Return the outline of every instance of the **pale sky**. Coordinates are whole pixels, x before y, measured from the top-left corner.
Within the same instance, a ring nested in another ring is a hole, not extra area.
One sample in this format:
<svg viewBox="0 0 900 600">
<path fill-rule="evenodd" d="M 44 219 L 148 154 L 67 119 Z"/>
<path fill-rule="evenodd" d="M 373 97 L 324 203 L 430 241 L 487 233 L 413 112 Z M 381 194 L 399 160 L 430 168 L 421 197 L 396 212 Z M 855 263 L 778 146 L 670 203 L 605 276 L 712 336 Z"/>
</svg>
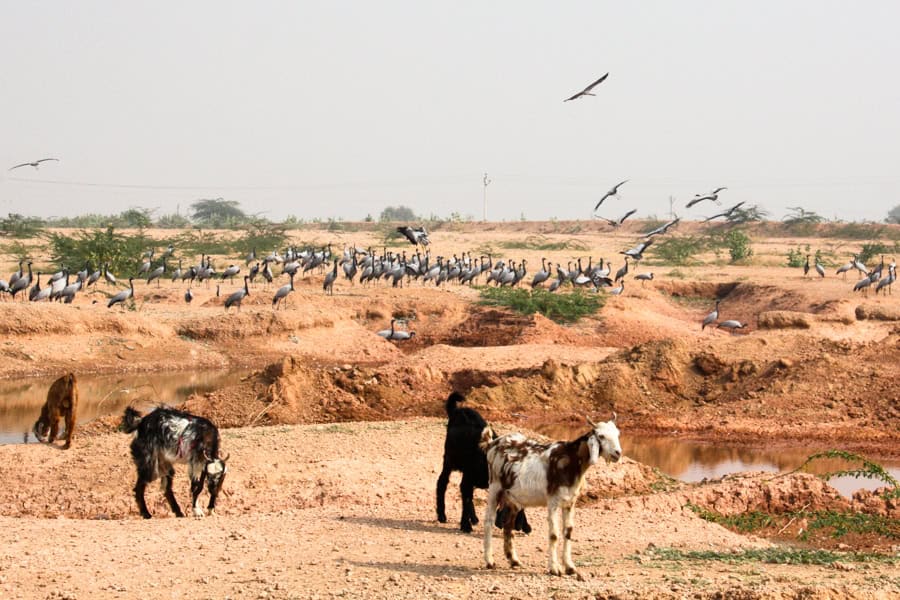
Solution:
<svg viewBox="0 0 900 600">
<path fill-rule="evenodd" d="M 417 1 L 153 2 L 0 0 L 0 213 L 67 216 L 88 212 L 117 213 L 134 206 L 184 214 L 196 199 L 222 197 L 263 216 L 358 220 L 389 205 L 406 204 L 422 215 L 482 215 L 483 172 L 489 172 L 488 219 L 588 218 L 596 201 L 617 181 L 631 179 L 599 212 L 611 218 L 637 207 L 639 216 L 668 214 L 670 195 L 680 216 L 697 219 L 718 209 L 708 201 L 686 211 L 683 204 L 695 194 L 723 185 L 722 208 L 741 201 L 762 206 L 776 219 L 797 204 L 829 218 L 882 221 L 900 197 L 900 1 L 669 1 L 651 2 Z M 562 102 L 605 72 L 610 77 L 595 89 L 597 96 Z M 61 160 L 8 172 L 8 166 L 49 156 Z"/>
</svg>

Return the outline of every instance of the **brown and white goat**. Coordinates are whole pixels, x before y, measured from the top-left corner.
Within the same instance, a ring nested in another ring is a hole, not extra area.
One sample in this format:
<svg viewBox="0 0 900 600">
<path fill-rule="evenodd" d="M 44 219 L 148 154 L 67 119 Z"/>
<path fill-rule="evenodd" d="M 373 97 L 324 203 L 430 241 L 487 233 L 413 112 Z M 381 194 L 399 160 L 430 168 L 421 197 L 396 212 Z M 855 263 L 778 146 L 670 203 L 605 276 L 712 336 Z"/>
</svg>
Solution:
<svg viewBox="0 0 900 600">
<path fill-rule="evenodd" d="M 576 569 L 571 557 L 571 541 L 574 524 L 574 505 L 580 493 L 586 472 L 602 458 L 616 463 L 622 455 L 615 413 L 611 421 L 597 424 L 588 419 L 591 430 L 575 440 L 544 443 L 513 433 L 491 440 L 489 427 L 484 430 L 481 446 L 487 457 L 490 480 L 485 518 L 484 555 L 487 568 L 494 568 L 492 553 L 492 527 L 498 505 L 511 509 L 504 524 L 504 552 L 512 567 L 521 565 L 515 550 L 512 528 L 516 514 L 525 507 L 548 506 L 549 572 L 554 575 L 562 575 L 557 556 L 559 533 L 558 509 L 562 509 L 564 527 L 563 560 L 566 574 L 576 574 Z"/>
</svg>

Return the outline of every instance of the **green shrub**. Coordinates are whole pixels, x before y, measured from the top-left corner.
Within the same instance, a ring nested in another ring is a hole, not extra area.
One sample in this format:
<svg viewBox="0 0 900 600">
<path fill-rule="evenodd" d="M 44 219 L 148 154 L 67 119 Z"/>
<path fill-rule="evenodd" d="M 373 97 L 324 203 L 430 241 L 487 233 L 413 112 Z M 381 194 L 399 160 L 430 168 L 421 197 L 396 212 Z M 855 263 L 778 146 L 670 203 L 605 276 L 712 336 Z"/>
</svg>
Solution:
<svg viewBox="0 0 900 600">
<path fill-rule="evenodd" d="M 870 242 L 863 245 L 858 258 L 860 262 L 865 264 L 877 256 L 898 251 L 897 250 L 897 246 L 890 247 L 883 243 L 879 242 Z"/>
<path fill-rule="evenodd" d="M 732 263 L 747 258 L 753 254 L 750 244 L 750 238 L 743 232 L 737 229 L 733 229 L 724 235 L 724 245 L 728 248 Z"/>
<path fill-rule="evenodd" d="M 96 269 L 108 263 L 110 270 L 120 276 L 125 276 L 136 273 L 140 265 L 143 252 L 154 245 L 142 234 L 127 236 L 116 232 L 112 226 L 104 230 L 83 231 L 71 236 L 53 233 L 47 235 L 53 263 L 61 268 L 65 266 L 71 270 L 79 270 L 86 262 Z"/>
<path fill-rule="evenodd" d="M 15 238 L 27 238 L 34 237 L 40 233 L 43 223 L 40 219 L 32 217 L 26 217 L 20 214 L 9 213 L 7 218 L 0 219 L 0 234 Z"/>
<path fill-rule="evenodd" d="M 481 304 L 492 306 L 501 306 L 509 308 L 519 313 L 528 315 L 538 313 L 557 322 L 564 323 L 574 322 L 583 317 L 596 313 L 605 303 L 605 297 L 597 294 L 587 293 L 577 290 L 570 293 L 552 293 L 546 290 L 539 289 L 529 290 L 520 288 L 504 287 L 480 287 Z"/>
</svg>

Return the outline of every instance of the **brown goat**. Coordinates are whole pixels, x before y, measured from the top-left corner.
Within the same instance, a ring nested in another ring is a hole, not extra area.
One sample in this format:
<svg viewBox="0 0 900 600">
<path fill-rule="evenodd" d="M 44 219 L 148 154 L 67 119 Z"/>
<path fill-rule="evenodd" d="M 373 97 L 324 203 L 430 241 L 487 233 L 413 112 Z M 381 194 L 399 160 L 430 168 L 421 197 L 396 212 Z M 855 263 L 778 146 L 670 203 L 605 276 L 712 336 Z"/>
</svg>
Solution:
<svg viewBox="0 0 900 600">
<path fill-rule="evenodd" d="M 47 398 L 41 410 L 40 416 L 33 426 L 33 431 L 38 440 L 43 442 L 52 443 L 56 440 L 59 433 L 59 421 L 65 417 L 66 442 L 63 449 L 70 449 L 76 421 L 78 398 L 77 380 L 74 373 L 69 373 L 54 381 L 48 391 Z"/>
</svg>

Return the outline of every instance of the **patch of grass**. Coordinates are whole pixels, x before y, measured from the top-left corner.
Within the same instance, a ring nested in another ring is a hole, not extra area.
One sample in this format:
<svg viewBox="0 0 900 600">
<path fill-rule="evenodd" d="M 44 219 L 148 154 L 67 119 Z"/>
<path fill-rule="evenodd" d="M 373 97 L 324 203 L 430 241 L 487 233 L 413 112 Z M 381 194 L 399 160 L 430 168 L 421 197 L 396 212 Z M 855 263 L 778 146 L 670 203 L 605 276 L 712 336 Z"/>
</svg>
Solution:
<svg viewBox="0 0 900 600">
<path fill-rule="evenodd" d="M 716 523 L 728 528 L 745 533 L 759 530 L 773 525 L 774 520 L 771 515 L 757 511 L 751 511 L 734 515 L 727 516 L 711 511 L 690 503 L 685 506 L 693 511 L 701 518 L 707 521 Z"/>
<path fill-rule="evenodd" d="M 830 565 L 839 562 L 898 564 L 900 557 L 872 552 L 835 552 L 826 550 L 794 548 L 778 546 L 777 547 L 757 549 L 746 549 L 738 551 L 687 551 L 671 548 L 654 548 L 633 558 L 636 560 L 643 557 L 661 561 L 712 561 L 733 564 L 750 563 L 785 564 Z"/>
<path fill-rule="evenodd" d="M 861 534 L 873 534 L 892 539 L 900 539 L 900 520 L 874 514 L 852 512 L 818 511 L 809 514 L 801 513 L 796 513 L 809 519 L 806 530 L 800 536 L 800 540 L 807 540 L 811 532 L 824 529 L 832 529 L 831 537 L 840 538 L 850 533 Z"/>
<path fill-rule="evenodd" d="M 678 269 L 671 269 L 666 275 L 667 277 L 680 279 L 684 279 L 688 276 L 684 272 Z"/>
<path fill-rule="evenodd" d="M 558 242 L 553 242 L 542 235 L 533 235 L 521 240 L 510 240 L 498 242 L 497 247 L 504 249 L 516 249 L 546 251 L 561 251 L 566 250 L 585 251 L 589 248 L 587 244 L 579 240 L 574 239 Z"/>
<path fill-rule="evenodd" d="M 839 225 L 835 225 L 829 228 L 824 232 L 824 236 L 832 238 L 861 240 L 868 239 L 876 239 L 882 237 L 887 228 L 881 225 L 868 223 L 859 223 L 854 222 Z"/>
<path fill-rule="evenodd" d="M 481 304 L 491 306 L 503 306 L 521 314 L 528 315 L 538 313 L 559 323 L 572 323 L 583 317 L 596 313 L 605 303 L 605 296 L 596 294 L 586 293 L 578 290 L 568 293 L 552 293 L 542 289 L 529 290 L 520 288 L 502 287 L 482 287 L 480 290 Z"/>
<path fill-rule="evenodd" d="M 233 249 L 231 242 L 224 237 L 213 232 L 196 229 L 183 232 L 173 238 L 171 242 L 181 255 L 188 256 L 203 254 L 226 255 L 230 253 Z"/>
</svg>

